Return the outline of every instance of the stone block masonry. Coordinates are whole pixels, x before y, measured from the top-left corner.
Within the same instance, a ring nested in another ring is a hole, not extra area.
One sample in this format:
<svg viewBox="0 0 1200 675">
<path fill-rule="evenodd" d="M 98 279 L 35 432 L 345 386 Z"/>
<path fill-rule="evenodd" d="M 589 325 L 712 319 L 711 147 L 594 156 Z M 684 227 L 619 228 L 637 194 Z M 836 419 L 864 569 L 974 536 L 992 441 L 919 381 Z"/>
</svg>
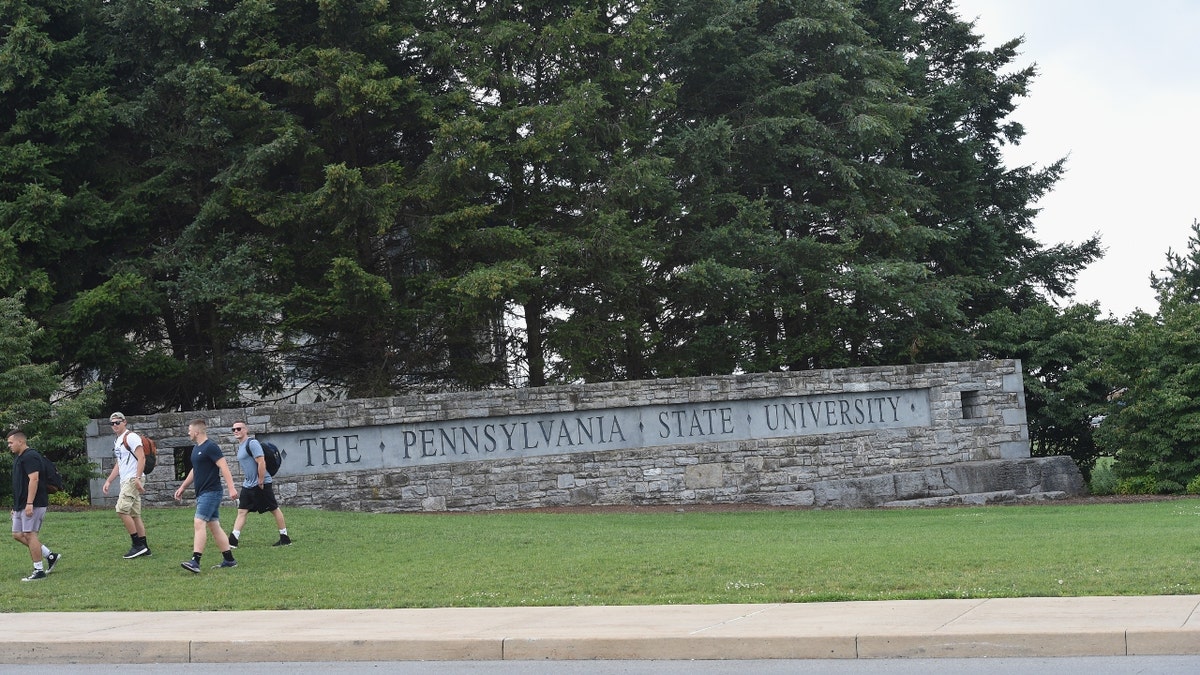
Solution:
<svg viewBox="0 0 1200 675">
<path fill-rule="evenodd" d="M 1082 478 L 1071 461 L 1031 459 L 1019 360 L 969 362 L 638 381 L 460 393 L 432 392 L 385 398 L 265 406 L 130 418 L 130 427 L 159 441 L 159 466 L 147 480 L 147 506 L 173 504 L 172 492 L 186 473 L 191 444 L 185 432 L 189 419 L 206 418 L 212 438 L 224 447 L 236 480 L 241 480 L 229 426 L 244 418 L 258 438 L 272 440 L 287 453 L 275 486 L 282 505 L 374 512 L 510 509 L 554 506 L 742 503 L 812 507 L 860 507 L 936 503 L 966 495 L 1002 495 L 1006 498 L 1082 493 Z M 106 473 L 111 469 L 113 437 L 98 419 L 86 430 L 89 455 Z M 92 481 L 92 503 L 113 503 L 116 495 L 103 496 L 100 481 Z"/>
</svg>

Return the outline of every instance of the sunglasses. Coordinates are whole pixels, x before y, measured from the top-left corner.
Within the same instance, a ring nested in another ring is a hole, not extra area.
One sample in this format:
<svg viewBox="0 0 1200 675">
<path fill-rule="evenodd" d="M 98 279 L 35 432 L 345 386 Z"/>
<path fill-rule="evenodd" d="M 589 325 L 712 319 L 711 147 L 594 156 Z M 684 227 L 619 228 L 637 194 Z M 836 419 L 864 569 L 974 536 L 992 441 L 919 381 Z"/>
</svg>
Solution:
<svg viewBox="0 0 1200 675">
<path fill-rule="evenodd" d="M 118 426 L 125 423 L 123 422 L 125 421 L 110 421 L 110 425 L 113 426 Z"/>
<path fill-rule="evenodd" d="M 245 428 L 243 427 L 232 427 L 232 432 L 237 432 L 245 430 Z"/>
</svg>

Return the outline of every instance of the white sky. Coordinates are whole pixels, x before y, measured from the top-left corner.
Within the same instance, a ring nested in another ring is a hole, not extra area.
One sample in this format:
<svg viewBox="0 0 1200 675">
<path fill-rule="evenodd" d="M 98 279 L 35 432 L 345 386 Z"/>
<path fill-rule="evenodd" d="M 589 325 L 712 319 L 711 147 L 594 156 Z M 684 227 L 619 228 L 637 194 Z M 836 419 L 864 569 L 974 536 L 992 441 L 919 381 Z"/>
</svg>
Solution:
<svg viewBox="0 0 1200 675">
<path fill-rule="evenodd" d="M 1037 64 L 1039 75 L 1011 118 L 1024 124 L 1027 135 L 1021 145 L 1005 153 L 1008 165 L 1044 165 L 1068 155 L 1066 173 L 1055 189 L 1038 204 L 1042 211 L 1035 221 L 1037 238 L 1044 243 L 1079 242 L 1098 232 L 1106 255 L 1079 276 L 1074 300 L 1086 303 L 1099 300 L 1103 311 L 1124 318 L 1137 307 L 1152 313 L 1158 308 L 1148 277 L 1163 270 L 1168 249 L 1185 253 L 1192 222 L 1200 216 L 1200 92 L 1200 1 L 1186 0 L 956 0 L 961 19 L 974 21 L 988 48 L 1022 35 L 1026 38 L 1016 65 Z"/>
</svg>

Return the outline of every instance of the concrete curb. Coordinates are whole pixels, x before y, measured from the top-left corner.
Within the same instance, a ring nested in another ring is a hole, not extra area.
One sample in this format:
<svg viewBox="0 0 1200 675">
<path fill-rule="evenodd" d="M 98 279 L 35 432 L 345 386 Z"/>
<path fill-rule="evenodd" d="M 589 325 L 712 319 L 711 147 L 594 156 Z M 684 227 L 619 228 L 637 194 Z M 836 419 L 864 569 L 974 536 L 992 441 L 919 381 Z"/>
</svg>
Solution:
<svg viewBox="0 0 1200 675">
<path fill-rule="evenodd" d="M 208 663 L 314 661 L 650 659 L 654 660 L 1095 656 L 1200 654 L 1200 596 L 1052 598 L 628 607 L 568 607 L 218 612 L 159 612 L 33 613 L 0 615 L 0 663 Z"/>
</svg>

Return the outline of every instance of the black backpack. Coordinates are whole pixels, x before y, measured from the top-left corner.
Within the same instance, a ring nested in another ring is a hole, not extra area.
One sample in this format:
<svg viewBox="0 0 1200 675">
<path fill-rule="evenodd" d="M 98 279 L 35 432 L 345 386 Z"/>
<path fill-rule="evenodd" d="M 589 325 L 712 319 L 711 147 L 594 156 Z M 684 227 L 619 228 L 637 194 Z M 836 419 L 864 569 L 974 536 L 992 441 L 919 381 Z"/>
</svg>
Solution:
<svg viewBox="0 0 1200 675">
<path fill-rule="evenodd" d="M 64 489 L 64 483 L 62 477 L 53 461 L 38 452 L 34 449 L 33 453 L 40 458 L 41 468 L 39 471 L 39 482 L 45 484 L 47 494 L 54 494 Z"/>
<path fill-rule="evenodd" d="M 283 458 L 283 453 L 276 445 L 268 441 L 264 441 L 260 440 L 259 442 L 262 447 L 266 470 L 273 477 L 278 471 L 281 465 Z"/>
</svg>

